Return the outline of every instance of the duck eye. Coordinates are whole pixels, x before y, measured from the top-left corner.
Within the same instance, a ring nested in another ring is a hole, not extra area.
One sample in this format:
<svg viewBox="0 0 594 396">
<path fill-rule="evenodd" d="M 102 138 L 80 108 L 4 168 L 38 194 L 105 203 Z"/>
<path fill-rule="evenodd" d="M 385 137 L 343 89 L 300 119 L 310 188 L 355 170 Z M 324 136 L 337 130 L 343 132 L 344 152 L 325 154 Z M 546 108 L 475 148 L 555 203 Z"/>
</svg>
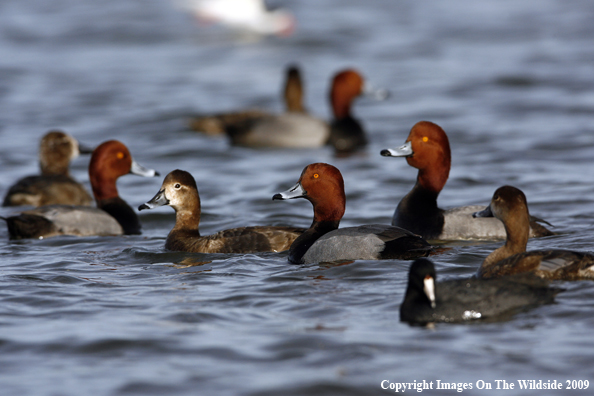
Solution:
<svg viewBox="0 0 594 396">
<path fill-rule="evenodd" d="M 312 176 L 317 179 L 319 176 L 320 175 L 316 173 Z"/>
<path fill-rule="evenodd" d="M 423 143 L 424 142 L 428 142 L 429 138 L 425 136 L 425 137 L 422 138 Z"/>
<path fill-rule="evenodd" d="M 124 157 L 124 153 L 122 152 L 118 152 L 116 155 L 118 159 L 123 159 Z"/>
<path fill-rule="evenodd" d="M 176 183 L 174 186 L 175 189 L 178 189 L 182 186 L 178 183 Z"/>
</svg>

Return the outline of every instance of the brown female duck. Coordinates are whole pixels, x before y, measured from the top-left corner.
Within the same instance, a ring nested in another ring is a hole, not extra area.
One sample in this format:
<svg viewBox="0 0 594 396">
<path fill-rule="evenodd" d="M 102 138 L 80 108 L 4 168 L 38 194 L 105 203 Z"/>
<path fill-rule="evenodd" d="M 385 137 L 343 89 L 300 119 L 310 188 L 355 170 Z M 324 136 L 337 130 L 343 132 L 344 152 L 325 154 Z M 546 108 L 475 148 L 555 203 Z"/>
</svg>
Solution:
<svg viewBox="0 0 594 396">
<path fill-rule="evenodd" d="M 139 206 L 138 210 L 149 209 L 165 205 L 171 206 L 176 211 L 176 221 L 166 240 L 165 248 L 169 250 L 202 253 L 231 253 L 278 252 L 287 250 L 304 229 L 292 227 L 254 226 L 237 228 L 220 231 L 211 235 L 202 236 L 199 231 L 199 226 L 201 214 L 201 206 L 199 194 L 195 180 L 191 174 L 182 170 L 174 170 L 166 176 L 158 193 L 149 201 Z"/>
</svg>

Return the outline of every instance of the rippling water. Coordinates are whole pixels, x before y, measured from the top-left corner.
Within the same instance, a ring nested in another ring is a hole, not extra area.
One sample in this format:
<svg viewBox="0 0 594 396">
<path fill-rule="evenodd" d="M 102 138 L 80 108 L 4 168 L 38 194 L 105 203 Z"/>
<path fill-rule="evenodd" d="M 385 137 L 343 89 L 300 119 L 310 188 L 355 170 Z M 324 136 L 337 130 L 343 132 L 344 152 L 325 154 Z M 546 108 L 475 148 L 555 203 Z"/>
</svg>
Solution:
<svg viewBox="0 0 594 396">
<path fill-rule="evenodd" d="M 126 142 L 136 160 L 165 174 L 176 168 L 188 170 L 197 178 L 203 205 L 202 233 L 249 224 L 309 225 L 313 211 L 307 201 L 271 202 L 272 195 L 293 185 L 306 164 L 327 161 L 340 168 L 345 178 L 348 208 L 342 226 L 389 221 L 397 202 L 412 186 L 417 174 L 403 159 L 379 157 L 380 149 L 402 144 L 414 122 L 424 119 L 439 123 L 449 134 L 453 155 L 451 177 L 439 200 L 441 207 L 487 203 L 496 187 L 509 183 L 525 190 L 533 213 L 550 221 L 561 235 L 529 242 L 529 248 L 560 247 L 592 251 L 594 170 L 594 3 L 587 1 L 298 1 L 275 2 L 294 11 L 299 25 L 293 37 L 243 41 L 219 27 L 197 26 L 193 19 L 164 0 L 127 1 L 7 0 L 0 3 L 0 194 L 19 177 L 37 172 L 37 141 L 49 128 L 62 128 L 91 146 L 113 137 Z M 215 255 L 173 253 L 163 250 L 164 240 L 174 221 L 173 211 L 168 207 L 141 213 L 143 236 L 8 241 L 6 229 L 0 228 L 0 383 L 1 395 L 369 395 L 394 393 L 380 388 L 381 382 L 436 381 L 473 383 L 467 394 L 485 394 L 476 388 L 477 381 L 558 380 L 593 380 L 594 283 L 566 281 L 555 305 L 544 306 L 499 323 L 418 328 L 399 323 L 398 308 L 403 297 L 408 261 L 359 261 L 346 265 L 288 265 L 285 254 Z M 224 139 L 200 136 L 185 129 L 189 114 L 252 107 L 280 111 L 279 95 L 284 66 L 298 61 L 304 72 L 308 108 L 319 117 L 329 117 L 327 93 L 330 75 L 343 67 L 357 67 L 376 85 L 391 89 L 391 99 L 380 103 L 362 98 L 353 110 L 368 130 L 371 143 L 362 155 L 336 159 L 329 150 L 254 150 L 229 147 Z M 435 259 L 440 277 L 470 276 L 497 243 L 458 244 Z M 153 197 L 163 180 L 125 176 L 119 182 L 120 195 L 134 207 Z M 73 175 L 88 186 L 88 157 L 74 160 Z M 515 389 L 501 394 L 536 394 Z"/>
</svg>

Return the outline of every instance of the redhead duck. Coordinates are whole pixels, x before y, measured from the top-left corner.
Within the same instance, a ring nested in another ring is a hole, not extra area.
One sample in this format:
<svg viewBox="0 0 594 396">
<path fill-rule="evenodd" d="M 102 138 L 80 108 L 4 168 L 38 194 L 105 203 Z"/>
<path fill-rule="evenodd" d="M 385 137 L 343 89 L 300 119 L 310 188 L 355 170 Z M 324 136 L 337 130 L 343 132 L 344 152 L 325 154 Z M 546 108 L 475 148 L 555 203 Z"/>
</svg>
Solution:
<svg viewBox="0 0 594 396">
<path fill-rule="evenodd" d="M 485 208 L 481 206 L 467 206 L 444 210 L 437 207 L 437 198 L 448 178 L 451 164 L 450 146 L 447 136 L 441 127 L 431 122 L 421 121 L 414 125 L 404 145 L 396 149 L 388 149 L 380 151 L 382 156 L 405 157 L 409 165 L 419 169 L 416 183 L 412 190 L 401 200 L 397 207 L 392 220 L 393 225 L 402 227 L 431 240 L 505 239 L 505 230 L 502 224 L 495 219 L 477 219 L 472 217 L 472 213 Z M 552 235 L 554 234 L 536 221 L 543 221 L 535 218 L 530 223 L 530 237 Z"/>
<path fill-rule="evenodd" d="M 255 109 L 242 111 L 229 112 L 197 117 L 190 120 L 190 128 L 196 131 L 212 135 L 222 134 L 227 132 L 232 133 L 243 130 L 249 129 L 248 126 L 257 125 L 267 119 L 274 118 L 274 114 Z M 290 65 L 287 69 L 283 96 L 286 109 L 286 114 L 300 114 L 307 117 L 305 108 L 303 104 L 303 88 L 300 71 L 298 67 L 294 65 Z M 242 137 L 240 135 L 235 138 L 239 141 Z"/>
<path fill-rule="evenodd" d="M 93 152 L 89 167 L 90 180 L 97 205 L 97 208 L 63 205 L 49 205 L 26 211 L 19 215 L 6 218 L 11 239 L 34 238 L 45 238 L 57 235 L 70 235 L 81 236 L 135 234 L 141 234 L 141 225 L 134 211 L 118 194 L 116 182 L 120 176 L 130 173 L 151 178 L 159 174 L 153 170 L 144 168 L 134 161 L 127 147 L 119 141 L 111 140 L 100 144 Z"/>
<path fill-rule="evenodd" d="M 351 109 L 353 100 L 363 94 L 374 96 L 379 99 L 383 99 L 387 95 L 387 91 L 371 89 L 369 85 L 365 85 L 364 80 L 360 73 L 352 69 L 347 69 L 336 74 L 333 79 L 330 94 L 330 100 L 333 112 L 333 119 L 330 126 L 330 134 L 327 143 L 333 147 L 338 154 L 347 154 L 357 150 L 363 147 L 367 144 L 367 140 L 365 132 L 360 122 L 351 115 Z"/>
<path fill-rule="evenodd" d="M 225 230 L 211 235 L 201 236 L 198 228 L 201 215 L 201 206 L 199 194 L 195 180 L 190 173 L 182 170 L 174 170 L 166 176 L 158 193 L 149 201 L 139 206 L 138 210 L 149 209 L 165 205 L 171 206 L 176 211 L 176 224 L 167 237 L 165 248 L 169 250 L 199 253 L 235 253 L 276 252 L 287 250 L 295 239 L 305 231 L 303 228 L 287 227 L 261 226 L 244 227 Z"/>
<path fill-rule="evenodd" d="M 72 178 L 69 173 L 69 163 L 80 154 L 91 154 L 91 150 L 80 146 L 78 141 L 68 134 L 57 130 L 53 130 L 44 135 L 40 143 L 39 160 L 41 175 L 29 176 L 21 179 L 8 190 L 3 202 L 3 206 L 20 206 L 24 205 L 39 206 L 57 204 L 82 205 L 89 206 L 92 202 L 92 198 L 83 186 Z"/>
<path fill-rule="evenodd" d="M 408 259 L 428 255 L 432 248 L 424 239 L 402 228 L 383 225 L 366 225 L 339 229 L 339 223 L 345 211 L 346 202 L 343 179 L 339 170 L 331 165 L 323 163 L 314 163 L 305 167 L 296 185 L 282 193 L 275 194 L 272 200 L 284 200 L 302 197 L 310 201 L 314 208 L 314 218 L 311 227 L 295 240 L 289 250 L 289 262 L 296 264 L 326 262 L 344 260 Z"/>
<path fill-rule="evenodd" d="M 192 12 L 198 20 L 210 23 L 218 23 L 231 29 L 236 31 L 261 35 L 270 35 L 287 36 L 291 35 L 295 28 L 296 23 L 293 15 L 290 11 L 283 9 L 268 10 L 264 0 L 178 0 L 178 4 Z"/>
<path fill-rule="evenodd" d="M 400 308 L 400 320 L 414 324 L 426 324 L 436 322 L 467 322 L 479 319 L 493 319 L 499 317 L 506 317 L 518 311 L 548 303 L 552 303 L 559 290 L 548 287 L 548 282 L 533 276 L 517 276 L 500 279 L 485 280 L 473 278 L 469 279 L 450 280 L 437 283 L 434 265 L 430 260 L 421 258 L 414 261 L 409 270 L 407 290 Z"/>
<path fill-rule="evenodd" d="M 478 272 L 478 276 L 482 278 L 490 278 L 525 272 L 531 272 L 543 278 L 567 280 L 586 279 L 594 279 L 594 255 L 589 253 L 576 252 L 558 249 L 539 250 L 526 252 L 529 229 L 529 212 L 526 197 L 522 191 L 512 186 L 503 186 L 496 190 L 488 207 L 482 211 L 473 215 L 477 217 L 494 217 L 502 222 L 505 228 L 507 236 L 505 245 L 492 252 L 483 262 Z"/>
<path fill-rule="evenodd" d="M 352 101 L 361 94 L 372 95 L 379 99 L 383 99 L 387 95 L 386 91 L 374 89 L 365 86 L 363 78 L 357 71 L 349 69 L 340 72 L 335 75 L 331 84 L 330 97 L 334 118 L 330 125 L 316 118 L 303 114 L 293 112 L 246 123 L 234 125 L 227 131 L 233 145 L 256 147 L 270 147 L 311 148 L 320 147 L 327 144 L 332 146 L 339 155 L 351 153 L 367 145 L 367 138 L 361 125 L 351 114 Z"/>
</svg>

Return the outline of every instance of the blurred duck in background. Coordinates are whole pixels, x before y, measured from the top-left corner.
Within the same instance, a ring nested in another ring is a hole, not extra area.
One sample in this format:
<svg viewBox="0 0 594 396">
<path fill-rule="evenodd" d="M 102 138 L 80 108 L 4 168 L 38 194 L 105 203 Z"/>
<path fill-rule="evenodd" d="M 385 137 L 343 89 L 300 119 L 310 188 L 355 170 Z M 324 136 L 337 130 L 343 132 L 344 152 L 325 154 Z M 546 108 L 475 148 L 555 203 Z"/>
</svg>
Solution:
<svg viewBox="0 0 594 396">
<path fill-rule="evenodd" d="M 116 182 L 119 177 L 130 173 L 146 177 L 151 177 L 159 175 L 156 171 L 142 167 L 133 159 L 127 147 L 122 142 L 111 140 L 100 144 L 93 152 L 89 167 L 89 175 L 94 196 L 97 204 L 97 208 L 85 206 L 67 205 L 47 205 L 23 212 L 19 215 L 1 218 L 7 222 L 10 239 L 37 238 L 41 239 L 60 235 L 93 236 L 141 234 L 141 225 L 135 212 L 118 194 Z"/>
<path fill-rule="evenodd" d="M 83 186 L 72 178 L 69 173 L 70 161 L 76 158 L 81 154 L 90 154 L 92 150 L 80 145 L 78 141 L 70 135 L 62 131 L 52 130 L 43 136 L 40 143 L 39 155 L 40 175 L 28 176 L 21 179 L 8 190 L 3 202 L 3 206 L 21 206 L 28 205 L 36 207 L 46 205 L 60 204 L 89 206 L 92 202 L 92 198 Z"/>
<path fill-rule="evenodd" d="M 303 85 L 297 67 L 290 67 L 287 72 L 284 94 L 287 113 L 276 115 L 263 114 L 255 115 L 238 113 L 215 116 L 214 122 L 202 118 L 193 121 L 193 129 L 206 129 L 206 123 L 221 125 L 229 137 L 231 145 L 259 148 L 315 148 L 330 144 L 338 155 L 348 155 L 366 146 L 367 138 L 364 130 L 359 121 L 352 116 L 351 109 L 354 100 L 361 95 L 370 96 L 378 100 L 384 100 L 388 94 L 386 90 L 372 88 L 364 83 L 363 77 L 353 69 L 342 70 L 333 77 L 329 96 L 333 113 L 333 119 L 330 125 L 324 121 L 307 114 L 303 101 Z"/>
<path fill-rule="evenodd" d="M 251 110 L 228 112 L 202 116 L 199 116 L 190 120 L 190 128 L 196 131 L 212 135 L 216 135 L 223 134 L 230 130 L 245 129 L 250 125 L 256 125 L 272 118 L 279 117 L 271 113 L 256 109 Z M 300 71 L 297 65 L 289 65 L 286 70 L 286 77 L 283 92 L 283 99 L 285 106 L 286 114 L 299 114 L 303 117 L 308 117 L 307 112 L 303 103 L 304 89 Z"/>
</svg>

